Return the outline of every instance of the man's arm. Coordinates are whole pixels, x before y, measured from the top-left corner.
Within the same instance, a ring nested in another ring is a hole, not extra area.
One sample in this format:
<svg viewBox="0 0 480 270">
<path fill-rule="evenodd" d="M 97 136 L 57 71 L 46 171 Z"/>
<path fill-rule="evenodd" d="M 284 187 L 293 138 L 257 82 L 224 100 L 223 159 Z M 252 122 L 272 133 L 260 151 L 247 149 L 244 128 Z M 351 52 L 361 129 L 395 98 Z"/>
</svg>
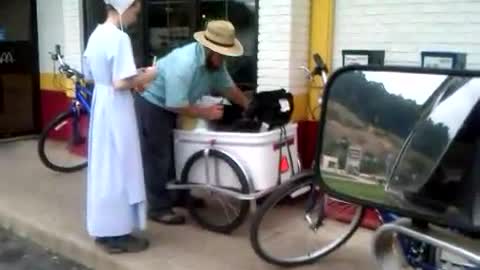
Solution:
<svg viewBox="0 0 480 270">
<path fill-rule="evenodd" d="M 190 77 L 191 73 L 178 74 L 172 73 L 167 77 L 166 88 L 166 99 L 165 106 L 170 110 L 178 114 L 184 115 L 192 117 L 197 117 L 212 120 L 220 119 L 223 115 L 223 106 L 218 105 L 208 106 L 209 107 L 195 105 L 190 103 L 188 97 L 188 92 L 190 87 L 191 79 Z"/>
<path fill-rule="evenodd" d="M 246 96 L 235 84 L 227 70 L 225 63 L 222 68 L 214 74 L 213 82 L 212 88 L 217 91 L 223 96 L 227 98 L 230 101 L 240 106 L 245 109 L 247 109 L 249 104 L 249 100 Z"/>
<path fill-rule="evenodd" d="M 185 115 L 191 117 L 196 117 L 203 118 L 209 120 L 216 120 L 222 118 L 223 114 L 223 106 L 219 105 L 215 105 L 206 107 L 197 106 L 195 105 L 190 105 L 192 106 L 187 106 L 176 108 L 168 108 L 178 114 Z"/>
<path fill-rule="evenodd" d="M 249 100 L 243 92 L 236 86 L 232 87 L 228 90 L 224 92 L 224 96 L 230 100 L 232 102 L 244 108 L 245 109 L 247 109 L 249 104 Z"/>
</svg>

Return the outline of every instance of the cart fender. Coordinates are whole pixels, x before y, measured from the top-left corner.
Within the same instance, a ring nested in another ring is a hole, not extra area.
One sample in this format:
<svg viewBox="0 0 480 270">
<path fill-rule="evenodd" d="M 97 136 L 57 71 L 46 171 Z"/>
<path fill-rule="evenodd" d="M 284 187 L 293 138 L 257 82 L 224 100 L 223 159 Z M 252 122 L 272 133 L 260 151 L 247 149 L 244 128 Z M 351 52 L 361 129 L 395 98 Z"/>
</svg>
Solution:
<svg viewBox="0 0 480 270">
<path fill-rule="evenodd" d="M 246 177 L 250 193 L 254 193 L 255 192 L 254 188 L 253 179 L 252 179 L 250 171 L 244 166 L 244 162 L 240 160 L 228 152 L 223 149 L 214 147 L 216 148 L 210 148 L 207 150 L 215 150 L 222 153 L 226 155 L 236 163 L 240 168 L 245 177 Z"/>
<path fill-rule="evenodd" d="M 212 150 L 218 151 L 227 156 L 237 164 L 240 169 L 247 180 L 248 187 L 249 193 L 251 193 L 255 192 L 253 182 L 252 176 L 249 171 L 245 168 L 244 163 L 237 158 L 235 157 L 227 151 L 223 149 L 214 147 L 209 147 L 204 149 L 197 152 L 197 153 L 200 152 L 204 155 L 208 156 L 209 152 Z M 189 157 L 185 163 L 186 164 L 196 155 L 194 154 L 190 157 Z M 183 167 L 182 171 L 185 169 Z"/>
</svg>

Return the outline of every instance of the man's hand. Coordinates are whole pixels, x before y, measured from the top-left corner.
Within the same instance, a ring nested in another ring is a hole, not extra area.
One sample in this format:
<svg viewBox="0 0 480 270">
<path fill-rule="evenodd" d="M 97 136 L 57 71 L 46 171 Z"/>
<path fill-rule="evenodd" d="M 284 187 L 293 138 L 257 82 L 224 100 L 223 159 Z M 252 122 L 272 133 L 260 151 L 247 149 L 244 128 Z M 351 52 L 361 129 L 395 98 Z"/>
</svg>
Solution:
<svg viewBox="0 0 480 270">
<path fill-rule="evenodd" d="M 248 109 L 249 104 L 250 102 L 246 95 L 236 86 L 232 88 L 225 93 L 225 97 L 226 97 L 232 102 L 240 106 L 245 110 Z"/>
<path fill-rule="evenodd" d="M 213 105 L 208 107 L 202 108 L 202 110 L 201 117 L 206 119 L 209 120 L 217 120 L 222 118 L 223 116 L 224 109 L 222 105 Z"/>
<path fill-rule="evenodd" d="M 223 117 L 224 109 L 223 105 L 217 104 L 209 106 L 200 106 L 196 105 L 174 108 L 176 107 L 171 107 L 168 109 L 178 114 L 187 115 L 185 116 L 200 118 L 208 120 L 217 120 L 222 118 Z"/>
</svg>

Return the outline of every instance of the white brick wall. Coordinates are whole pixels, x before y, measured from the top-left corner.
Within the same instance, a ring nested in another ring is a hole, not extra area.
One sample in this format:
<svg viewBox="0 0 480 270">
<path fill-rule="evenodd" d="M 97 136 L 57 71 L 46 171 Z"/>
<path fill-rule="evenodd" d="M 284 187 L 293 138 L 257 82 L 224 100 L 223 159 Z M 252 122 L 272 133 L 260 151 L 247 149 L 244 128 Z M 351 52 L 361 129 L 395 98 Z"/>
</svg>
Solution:
<svg viewBox="0 0 480 270">
<path fill-rule="evenodd" d="M 82 33 L 83 25 L 81 18 L 83 18 L 82 13 L 82 9 L 81 0 L 63 0 L 63 7 L 64 31 L 64 40 L 65 42 L 64 47 L 65 59 L 67 63 L 79 70 L 81 70 L 81 59 L 83 47 L 83 37 Z"/>
<path fill-rule="evenodd" d="M 258 91 L 266 91 L 280 88 L 284 88 L 296 94 L 306 91 L 306 81 L 302 72 L 297 67 L 308 64 L 309 38 L 310 6 L 310 0 L 259 0 L 259 17 L 258 72 Z"/>
<path fill-rule="evenodd" d="M 342 64 L 341 50 L 346 49 L 360 49 L 385 50 L 385 65 L 398 65 L 421 66 L 421 51 L 432 50 L 453 51 L 467 53 L 467 69 L 480 69 L 480 1 L 476 0 L 384 0 L 380 1 L 372 0 L 336 0 L 334 38 L 334 52 L 333 59 L 334 67 L 338 69 Z"/>
<path fill-rule="evenodd" d="M 53 64 L 50 56 L 48 52 L 53 52 L 55 44 L 64 44 L 64 38 L 63 9 L 62 0 L 37 1 L 37 12 L 39 51 L 39 57 L 40 73 L 49 73 L 53 72 Z"/>
<path fill-rule="evenodd" d="M 65 60 L 73 67 L 79 69 L 81 66 L 82 36 L 81 5 L 81 0 L 43 0 L 37 2 L 37 14 L 38 30 L 40 73 L 49 73 L 53 72 L 53 63 L 49 54 L 54 50 L 54 46 L 58 44 L 62 46 L 62 51 L 65 56 Z"/>
</svg>

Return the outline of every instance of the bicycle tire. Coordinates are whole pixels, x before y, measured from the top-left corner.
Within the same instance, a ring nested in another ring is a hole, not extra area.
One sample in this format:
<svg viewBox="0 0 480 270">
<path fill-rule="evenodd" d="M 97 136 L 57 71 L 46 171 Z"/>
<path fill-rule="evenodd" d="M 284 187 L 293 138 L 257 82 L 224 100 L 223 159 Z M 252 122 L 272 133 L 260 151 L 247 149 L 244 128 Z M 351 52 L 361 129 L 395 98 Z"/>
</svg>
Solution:
<svg viewBox="0 0 480 270">
<path fill-rule="evenodd" d="M 275 205 L 295 192 L 309 185 L 313 185 L 312 180 L 313 175 L 306 175 L 289 183 L 272 193 L 258 209 L 253 218 L 250 231 L 250 242 L 253 249 L 258 256 L 265 261 L 270 264 L 285 267 L 291 267 L 305 265 L 313 263 L 333 252 L 349 240 L 353 235 L 360 225 L 364 214 L 364 208 L 359 205 L 350 224 L 350 227 L 347 233 L 337 239 L 332 243 L 312 253 L 290 258 L 278 258 L 272 255 L 262 247 L 260 242 L 259 231 L 262 221 L 265 216 Z"/>
<path fill-rule="evenodd" d="M 87 167 L 87 161 L 81 163 L 77 165 L 68 167 L 64 166 L 57 165 L 50 161 L 47 156 L 45 152 L 45 144 L 48 137 L 49 132 L 57 126 L 63 122 L 68 120 L 70 118 L 74 118 L 75 116 L 73 111 L 68 111 L 60 114 L 50 122 L 42 132 L 39 139 L 37 147 L 38 154 L 43 164 L 48 168 L 54 171 L 58 172 L 67 173 L 71 173 L 79 171 Z M 86 113 L 82 111 L 80 115 L 85 115 Z"/>
<path fill-rule="evenodd" d="M 195 200 L 191 196 L 187 196 L 186 206 L 193 219 L 202 227 L 210 231 L 226 234 L 229 234 L 243 224 L 248 215 L 250 207 L 250 202 L 242 199 L 239 213 L 232 221 L 222 225 L 217 225 L 203 217 L 199 212 L 199 208 L 195 204 Z M 224 153 L 213 149 L 209 151 L 209 157 L 220 159 L 227 163 L 236 175 L 240 185 L 240 192 L 246 195 L 249 191 L 249 187 L 246 174 L 245 175 L 240 167 L 234 160 Z M 181 179 L 181 183 L 188 183 L 189 174 L 193 166 L 196 162 L 204 157 L 204 151 L 199 151 L 190 157 L 185 166 L 182 172 Z"/>
</svg>

